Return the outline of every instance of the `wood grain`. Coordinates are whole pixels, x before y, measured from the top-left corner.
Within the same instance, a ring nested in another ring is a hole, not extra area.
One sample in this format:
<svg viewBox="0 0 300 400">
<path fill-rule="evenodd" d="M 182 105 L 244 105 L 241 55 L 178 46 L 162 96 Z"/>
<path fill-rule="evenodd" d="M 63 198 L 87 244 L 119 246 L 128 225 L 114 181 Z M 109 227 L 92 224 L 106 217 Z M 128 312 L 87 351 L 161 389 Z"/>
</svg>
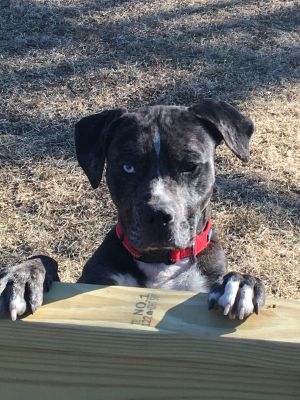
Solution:
<svg viewBox="0 0 300 400">
<path fill-rule="evenodd" d="M 46 295 L 45 304 L 34 314 L 14 323 L 4 318 L 0 322 L 0 399 L 43 399 L 106 399 L 240 399 L 299 399 L 300 385 L 300 302 L 294 301 L 269 300 L 262 314 L 249 317 L 245 322 L 231 321 L 217 313 L 207 311 L 206 296 L 193 293 L 122 287 L 102 287 L 91 285 L 61 283 L 54 285 L 52 290 Z"/>
</svg>

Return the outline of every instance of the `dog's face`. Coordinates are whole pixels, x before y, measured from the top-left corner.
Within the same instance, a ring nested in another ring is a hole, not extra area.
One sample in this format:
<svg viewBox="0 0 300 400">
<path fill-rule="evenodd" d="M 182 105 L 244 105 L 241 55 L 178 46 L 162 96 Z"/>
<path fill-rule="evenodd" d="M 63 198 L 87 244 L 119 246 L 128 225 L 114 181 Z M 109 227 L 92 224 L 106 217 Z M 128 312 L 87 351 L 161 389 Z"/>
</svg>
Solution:
<svg viewBox="0 0 300 400">
<path fill-rule="evenodd" d="M 215 142 L 197 121 L 196 117 L 184 108 L 174 107 L 150 107 L 143 110 L 123 115 L 112 127 L 110 144 L 107 150 L 107 182 L 113 199 L 119 211 L 119 218 L 132 244 L 139 250 L 146 250 L 162 248 L 184 248 L 189 246 L 193 240 L 203 210 L 207 207 L 212 191 L 214 180 L 214 167 L 213 163 Z"/>
<path fill-rule="evenodd" d="M 159 106 L 148 107 L 131 112 L 122 109 L 112 110 L 84 118 L 76 126 L 76 147 L 78 159 L 94 188 L 99 186 L 106 158 L 107 181 L 112 198 L 118 209 L 120 221 L 133 246 L 141 251 L 190 247 L 197 233 L 204 228 L 206 210 L 210 200 L 214 183 L 214 155 L 216 146 L 223 139 L 232 150 L 243 160 L 247 160 L 249 139 L 253 131 L 253 126 L 250 120 L 245 117 L 232 107 L 225 103 L 207 100 L 193 107 Z"/>
</svg>

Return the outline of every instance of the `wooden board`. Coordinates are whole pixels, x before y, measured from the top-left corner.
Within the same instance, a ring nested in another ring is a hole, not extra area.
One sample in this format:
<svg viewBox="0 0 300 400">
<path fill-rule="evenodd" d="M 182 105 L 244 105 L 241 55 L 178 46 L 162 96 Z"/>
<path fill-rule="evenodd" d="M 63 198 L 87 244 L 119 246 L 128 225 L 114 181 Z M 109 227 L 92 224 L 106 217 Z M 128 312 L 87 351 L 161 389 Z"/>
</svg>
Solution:
<svg viewBox="0 0 300 400">
<path fill-rule="evenodd" d="M 269 300 L 264 311 L 259 316 L 253 315 L 244 322 L 229 320 L 216 312 L 208 312 L 206 296 L 193 293 L 121 287 L 101 287 L 93 285 L 56 283 L 46 296 L 45 303 L 36 313 L 16 322 L 5 319 L 0 320 L 0 399 L 6 400 L 15 399 L 64 399 L 68 400 L 97 399 L 113 400 L 124 399 L 152 400 L 157 399 L 298 399 L 300 391 L 300 301 Z"/>
</svg>

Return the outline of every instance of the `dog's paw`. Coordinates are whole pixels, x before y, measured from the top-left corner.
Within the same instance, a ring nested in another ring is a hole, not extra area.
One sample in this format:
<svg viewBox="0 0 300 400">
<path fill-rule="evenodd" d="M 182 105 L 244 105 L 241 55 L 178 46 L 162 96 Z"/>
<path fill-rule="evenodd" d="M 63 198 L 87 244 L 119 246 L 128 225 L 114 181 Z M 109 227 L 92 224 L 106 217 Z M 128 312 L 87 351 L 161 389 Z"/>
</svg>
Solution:
<svg viewBox="0 0 300 400">
<path fill-rule="evenodd" d="M 43 302 L 43 290 L 48 291 L 53 281 L 54 280 L 58 280 L 57 269 L 57 264 L 55 260 L 45 256 L 40 256 L 38 257 L 34 257 L 20 264 L 10 267 L 0 267 L 0 313 L 3 314 L 9 312 L 12 320 L 16 320 L 18 315 L 22 315 L 27 309 L 33 313 Z"/>
<path fill-rule="evenodd" d="M 265 290 L 263 282 L 258 278 L 249 275 L 232 272 L 224 276 L 222 283 L 214 283 L 208 296 L 208 303 L 209 309 L 221 309 L 224 315 L 228 315 L 230 319 L 235 319 L 237 317 L 242 320 L 254 312 L 258 314 L 265 302 Z"/>
</svg>

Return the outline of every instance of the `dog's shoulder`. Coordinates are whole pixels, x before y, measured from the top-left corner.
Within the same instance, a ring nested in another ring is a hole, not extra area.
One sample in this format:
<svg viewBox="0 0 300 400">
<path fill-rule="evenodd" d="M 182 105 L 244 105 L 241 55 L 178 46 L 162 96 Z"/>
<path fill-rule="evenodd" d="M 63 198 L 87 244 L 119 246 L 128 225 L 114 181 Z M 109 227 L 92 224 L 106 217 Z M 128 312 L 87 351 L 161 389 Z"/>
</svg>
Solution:
<svg viewBox="0 0 300 400">
<path fill-rule="evenodd" d="M 102 243 L 85 265 L 81 276 L 78 282 L 107 285 L 136 286 L 144 286 L 144 275 L 137 267 L 135 261 L 121 243 L 116 234 L 116 230 L 114 226 L 109 232 Z"/>
</svg>

